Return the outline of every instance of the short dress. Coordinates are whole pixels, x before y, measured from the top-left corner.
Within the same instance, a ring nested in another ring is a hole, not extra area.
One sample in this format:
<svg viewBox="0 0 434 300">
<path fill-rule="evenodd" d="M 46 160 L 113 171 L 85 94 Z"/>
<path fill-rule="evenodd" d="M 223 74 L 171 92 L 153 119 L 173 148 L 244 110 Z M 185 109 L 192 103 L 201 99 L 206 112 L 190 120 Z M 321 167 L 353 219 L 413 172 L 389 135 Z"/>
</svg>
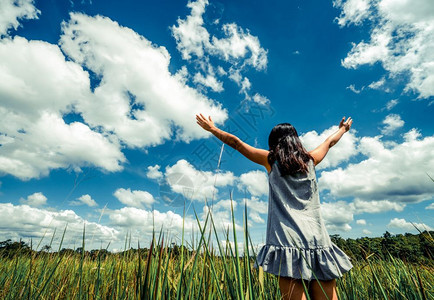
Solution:
<svg viewBox="0 0 434 300">
<path fill-rule="evenodd" d="M 291 175 L 281 176 L 277 160 L 273 163 L 269 175 L 269 192 L 268 215 L 266 238 L 266 244 L 259 250 L 254 265 L 254 269 L 261 265 L 265 272 L 286 277 L 309 280 L 315 279 L 322 280 L 329 280 L 341 277 L 353 267 L 351 260 L 342 250 L 331 241 L 322 218 L 314 164 L 311 159 L 308 164 L 308 172 Z"/>
</svg>

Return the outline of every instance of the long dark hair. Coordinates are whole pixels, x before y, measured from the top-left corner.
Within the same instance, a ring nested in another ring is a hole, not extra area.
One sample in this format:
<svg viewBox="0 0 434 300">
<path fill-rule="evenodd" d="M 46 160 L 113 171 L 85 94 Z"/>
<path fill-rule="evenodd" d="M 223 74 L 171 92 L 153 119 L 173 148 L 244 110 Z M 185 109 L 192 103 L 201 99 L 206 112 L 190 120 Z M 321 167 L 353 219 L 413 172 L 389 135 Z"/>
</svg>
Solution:
<svg viewBox="0 0 434 300">
<path fill-rule="evenodd" d="M 269 153 L 267 158 L 270 166 L 277 160 L 279 169 L 282 176 L 302 172 L 306 173 L 308 170 L 308 162 L 313 158 L 306 150 L 303 146 L 296 130 L 290 123 L 282 123 L 277 125 L 271 130 L 268 141 L 269 149 Z"/>
</svg>

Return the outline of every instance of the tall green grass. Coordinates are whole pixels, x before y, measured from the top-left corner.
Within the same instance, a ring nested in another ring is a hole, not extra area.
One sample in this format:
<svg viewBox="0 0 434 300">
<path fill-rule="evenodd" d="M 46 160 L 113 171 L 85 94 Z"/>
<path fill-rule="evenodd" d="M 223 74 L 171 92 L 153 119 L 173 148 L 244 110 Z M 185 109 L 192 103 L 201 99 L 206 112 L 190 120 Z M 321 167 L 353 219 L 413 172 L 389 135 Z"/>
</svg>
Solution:
<svg viewBox="0 0 434 300">
<path fill-rule="evenodd" d="M 247 224 L 247 202 L 244 209 L 243 224 L 244 255 L 240 255 L 235 228 L 231 235 L 228 228 L 222 239 L 219 235 L 210 209 L 202 225 L 195 211 L 194 212 L 200 232 L 200 238 L 196 245 L 192 242 L 188 248 L 184 240 L 184 227 L 182 231 L 182 241 L 179 253 L 175 253 L 174 248 L 168 245 L 167 238 L 161 230 L 157 236 L 154 230 L 149 248 L 144 250 L 139 243 L 137 249 L 111 255 L 103 256 L 104 250 L 94 258 L 86 254 L 86 230 L 83 228 L 82 253 L 60 254 L 63 239 L 67 233 L 66 227 L 63 232 L 58 252 L 39 254 L 35 251 L 28 254 L 17 252 L 13 258 L 0 258 L 0 299 L 246 299 L 280 299 L 280 293 L 277 277 L 252 267 L 256 257 L 254 252 Z M 355 262 L 354 268 L 337 282 L 339 299 L 434 299 L 433 268 L 408 264 L 391 256 L 386 260 L 370 255 L 362 262 Z M 129 249 L 132 242 L 130 235 L 125 241 L 125 249 Z M 216 240 L 217 248 L 212 248 L 211 237 L 213 233 Z M 233 229 L 235 227 L 235 219 L 231 205 Z M 51 247 L 54 237 L 54 233 L 49 246 Z M 230 246 L 233 240 L 234 247 Z"/>
</svg>

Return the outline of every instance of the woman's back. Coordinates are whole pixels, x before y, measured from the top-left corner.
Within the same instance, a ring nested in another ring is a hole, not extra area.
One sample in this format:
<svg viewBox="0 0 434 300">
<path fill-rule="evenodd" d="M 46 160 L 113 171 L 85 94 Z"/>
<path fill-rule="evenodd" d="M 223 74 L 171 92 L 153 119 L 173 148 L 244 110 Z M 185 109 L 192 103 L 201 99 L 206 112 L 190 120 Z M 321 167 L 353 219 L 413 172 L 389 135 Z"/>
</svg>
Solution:
<svg viewBox="0 0 434 300">
<path fill-rule="evenodd" d="M 282 176 L 278 167 L 278 162 L 273 163 L 271 171 L 269 174 L 269 208 L 270 212 L 267 226 L 268 238 L 267 243 L 277 245 L 293 245 L 296 247 L 305 248 L 330 247 L 331 243 L 321 216 L 320 205 L 317 183 L 313 162 L 311 159 L 308 164 L 308 173 L 299 172 L 293 175 L 288 175 Z"/>
<path fill-rule="evenodd" d="M 310 279 L 314 279 L 313 271 L 319 280 L 327 280 L 341 276 L 352 267 L 348 257 L 337 247 L 331 241 L 321 215 L 319 197 L 314 165 L 312 159 L 308 164 L 308 173 L 299 172 L 293 175 L 281 176 L 277 160 L 272 165 L 269 174 L 269 196 L 266 244 L 261 249 L 257 256 L 257 260 L 267 272 L 286 277 Z"/>
</svg>

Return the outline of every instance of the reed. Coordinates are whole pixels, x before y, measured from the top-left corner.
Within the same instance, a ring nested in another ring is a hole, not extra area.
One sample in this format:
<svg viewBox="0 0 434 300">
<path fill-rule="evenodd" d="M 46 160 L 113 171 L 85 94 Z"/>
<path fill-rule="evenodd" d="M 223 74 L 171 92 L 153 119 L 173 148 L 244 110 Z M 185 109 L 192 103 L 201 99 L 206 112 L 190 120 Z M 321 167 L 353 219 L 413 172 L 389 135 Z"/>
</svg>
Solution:
<svg viewBox="0 0 434 300">
<path fill-rule="evenodd" d="M 149 248 L 145 249 L 138 244 L 137 249 L 131 249 L 131 235 L 125 238 L 125 252 L 107 255 L 103 248 L 94 258 L 86 253 L 86 231 L 84 226 L 83 231 L 81 253 L 61 254 L 62 243 L 67 231 L 65 227 L 60 244 L 59 251 L 42 255 L 34 251 L 26 253 L 18 250 L 12 258 L 0 256 L 0 299 L 238 299 L 280 299 L 280 293 L 276 276 L 267 273 L 260 269 L 252 268 L 257 254 L 253 251 L 251 238 L 249 233 L 247 219 L 248 208 L 245 202 L 243 217 L 243 227 L 244 255 L 239 254 L 238 238 L 234 229 L 231 237 L 227 228 L 222 237 L 219 235 L 210 209 L 202 224 L 194 211 L 200 233 L 200 238 L 196 245 L 192 242 L 190 248 L 184 245 L 184 227 L 182 231 L 182 242 L 179 253 L 175 253 L 174 248 L 168 246 L 167 239 L 161 229 L 157 238 L 154 230 Z M 363 262 L 354 262 L 354 268 L 342 278 L 337 281 L 339 299 L 434 299 L 433 267 L 417 266 L 392 257 L 385 259 L 369 254 Z M 211 233 L 214 233 L 217 247 L 213 248 L 211 244 Z M 235 218 L 231 207 L 232 224 L 235 229 Z M 231 239 L 234 243 L 234 247 L 230 244 Z M 53 233 L 50 246 L 54 239 Z"/>
</svg>

